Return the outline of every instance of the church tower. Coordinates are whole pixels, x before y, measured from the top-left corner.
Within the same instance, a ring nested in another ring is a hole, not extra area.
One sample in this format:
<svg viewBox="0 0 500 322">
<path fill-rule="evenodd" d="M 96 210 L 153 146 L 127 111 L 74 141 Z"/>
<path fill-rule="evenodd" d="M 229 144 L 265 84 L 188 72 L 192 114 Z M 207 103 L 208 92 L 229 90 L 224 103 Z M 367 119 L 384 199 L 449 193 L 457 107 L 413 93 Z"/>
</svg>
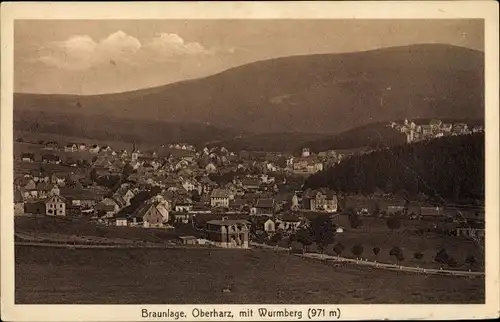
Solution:
<svg viewBox="0 0 500 322">
<path fill-rule="evenodd" d="M 132 162 L 136 162 L 138 158 L 138 153 L 136 149 L 136 145 L 134 140 L 133 147 L 133 149 L 131 155 L 131 160 Z"/>
</svg>

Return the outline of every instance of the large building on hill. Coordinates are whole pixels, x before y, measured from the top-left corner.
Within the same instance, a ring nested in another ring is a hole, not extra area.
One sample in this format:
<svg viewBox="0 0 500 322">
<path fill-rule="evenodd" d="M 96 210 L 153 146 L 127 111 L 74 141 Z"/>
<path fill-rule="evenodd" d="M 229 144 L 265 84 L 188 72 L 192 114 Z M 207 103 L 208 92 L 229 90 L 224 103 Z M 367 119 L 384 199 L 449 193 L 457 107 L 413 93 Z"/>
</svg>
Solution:
<svg viewBox="0 0 500 322">
<path fill-rule="evenodd" d="M 55 195 L 45 200 L 45 203 L 46 215 L 53 216 L 65 216 L 66 214 L 66 201 L 63 197 L 56 195 Z"/>
<path fill-rule="evenodd" d="M 249 248 L 249 236 L 250 224 L 248 221 L 241 219 L 228 219 L 224 217 L 220 220 L 213 220 L 207 221 L 205 231 L 206 239 L 212 241 L 215 245 L 226 248 Z"/>
<path fill-rule="evenodd" d="M 229 201 L 233 199 L 230 190 L 226 189 L 214 189 L 211 194 L 210 199 L 210 203 L 211 207 L 219 207 L 228 208 L 229 206 Z"/>
<path fill-rule="evenodd" d="M 338 199 L 336 194 L 332 191 L 325 191 L 327 192 L 319 191 L 310 191 L 305 194 L 302 201 L 303 203 L 303 208 L 306 210 L 313 211 L 338 212 Z"/>
</svg>

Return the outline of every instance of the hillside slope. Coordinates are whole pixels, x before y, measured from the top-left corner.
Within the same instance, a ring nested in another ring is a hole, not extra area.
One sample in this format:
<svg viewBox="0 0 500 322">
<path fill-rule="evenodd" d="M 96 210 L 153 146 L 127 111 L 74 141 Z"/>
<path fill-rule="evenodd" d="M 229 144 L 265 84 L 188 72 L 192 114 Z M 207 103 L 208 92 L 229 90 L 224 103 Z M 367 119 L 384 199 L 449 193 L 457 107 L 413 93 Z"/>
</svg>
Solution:
<svg viewBox="0 0 500 322">
<path fill-rule="evenodd" d="M 135 143 L 155 146 L 169 143 L 182 142 L 203 146 L 208 138 L 219 140 L 242 134 L 232 129 L 197 123 L 175 123 L 158 120 L 133 119 L 94 115 L 78 115 L 71 113 L 47 113 L 43 111 L 15 111 L 14 116 L 14 129 L 16 133 L 53 134 L 74 139 L 78 138 L 108 141 Z"/>
<path fill-rule="evenodd" d="M 309 177 L 305 184 L 305 188 L 329 187 L 338 191 L 350 193 L 372 194 L 378 189 L 388 193 L 395 193 L 403 190 L 414 196 L 420 193 L 436 197 L 436 201 L 442 198 L 459 202 L 465 200 L 484 200 L 485 169 L 484 133 L 464 136 L 449 137 L 376 151 L 366 155 L 353 157 L 325 171 L 316 174 Z"/>
<path fill-rule="evenodd" d="M 92 96 L 15 94 L 14 99 L 15 110 L 37 110 L 52 114 L 67 113 L 152 120 L 179 123 L 204 123 L 254 132 L 298 132 L 335 134 L 366 123 L 408 118 L 484 118 L 484 53 L 459 47 L 434 44 L 387 48 L 372 51 L 342 54 L 329 54 L 288 57 L 257 62 L 237 67 L 209 77 L 153 88 L 123 93 Z"/>
</svg>

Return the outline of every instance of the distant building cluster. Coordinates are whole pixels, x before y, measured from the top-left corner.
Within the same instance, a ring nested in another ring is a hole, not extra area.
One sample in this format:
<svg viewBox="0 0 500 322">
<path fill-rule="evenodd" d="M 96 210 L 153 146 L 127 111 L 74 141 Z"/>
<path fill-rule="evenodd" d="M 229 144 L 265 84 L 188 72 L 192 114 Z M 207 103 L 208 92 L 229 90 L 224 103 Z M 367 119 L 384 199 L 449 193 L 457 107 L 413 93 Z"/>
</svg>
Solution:
<svg viewBox="0 0 500 322">
<path fill-rule="evenodd" d="M 309 148 L 303 148 L 300 156 L 290 156 L 286 161 L 287 167 L 291 173 L 308 175 L 316 173 L 341 162 L 344 159 L 345 155 L 334 150 L 320 152 L 316 154 L 311 152 Z"/>
<path fill-rule="evenodd" d="M 475 133 L 480 133 L 484 131 L 483 126 L 478 125 L 470 128 L 469 125 L 465 123 L 444 123 L 438 119 L 433 119 L 427 124 L 417 124 L 411 120 L 405 119 L 404 124 L 397 124 L 395 121 L 390 124 L 391 127 L 405 134 L 407 139 L 407 143 L 412 143 L 424 140 L 428 140 L 447 136 L 468 135 Z"/>
</svg>

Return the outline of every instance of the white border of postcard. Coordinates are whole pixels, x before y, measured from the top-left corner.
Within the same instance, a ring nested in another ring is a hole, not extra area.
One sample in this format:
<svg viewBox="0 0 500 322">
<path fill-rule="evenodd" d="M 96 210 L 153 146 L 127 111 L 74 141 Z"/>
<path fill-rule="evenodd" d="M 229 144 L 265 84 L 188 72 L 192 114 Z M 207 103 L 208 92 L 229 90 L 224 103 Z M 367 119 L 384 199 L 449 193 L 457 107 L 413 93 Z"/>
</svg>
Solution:
<svg viewBox="0 0 500 322">
<path fill-rule="evenodd" d="M 237 317 L 239 310 L 259 307 L 301 310 L 305 312 L 302 320 L 307 320 L 307 309 L 314 307 L 329 310 L 340 309 L 341 316 L 319 318 L 315 320 L 338 319 L 354 320 L 359 319 L 445 319 L 490 318 L 499 316 L 499 158 L 498 121 L 499 117 L 498 14 L 498 3 L 494 1 L 398 1 L 342 2 L 210 2 L 199 3 L 195 2 L 149 3 L 145 2 L 105 3 L 2 3 L 1 22 L 2 65 L 1 82 L 1 226 L 1 306 L 2 320 L 11 321 L 130 321 L 149 320 L 141 318 L 141 309 L 153 311 L 180 310 L 187 312 L 188 318 L 180 320 L 245 320 Z M 410 18 L 433 19 L 485 18 L 485 73 L 486 113 L 485 118 L 486 138 L 486 212 L 488 216 L 486 223 L 486 303 L 479 305 L 336 305 L 222 305 L 14 305 L 14 294 L 13 201 L 13 159 L 12 105 L 13 101 L 13 23 L 15 19 L 173 19 L 296 19 L 367 18 L 406 19 Z M 215 318 L 209 319 L 193 318 L 190 311 L 194 308 L 230 310 L 236 314 L 234 319 Z M 266 320 L 297 320 L 292 317 L 280 317 Z M 246 320 L 259 320 L 254 317 Z"/>
</svg>

